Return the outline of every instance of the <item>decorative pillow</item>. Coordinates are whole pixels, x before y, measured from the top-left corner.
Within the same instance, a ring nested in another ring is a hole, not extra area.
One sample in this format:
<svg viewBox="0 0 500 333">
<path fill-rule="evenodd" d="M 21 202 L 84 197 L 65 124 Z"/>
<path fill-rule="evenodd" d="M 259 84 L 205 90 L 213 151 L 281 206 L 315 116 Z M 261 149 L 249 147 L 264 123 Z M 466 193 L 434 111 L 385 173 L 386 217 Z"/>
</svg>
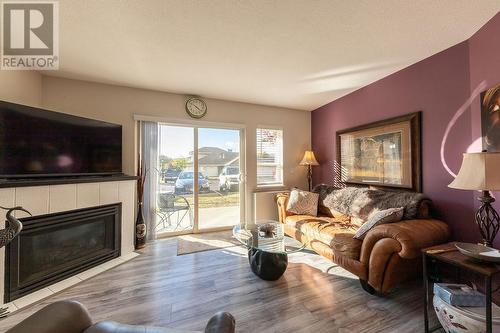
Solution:
<svg viewBox="0 0 500 333">
<path fill-rule="evenodd" d="M 319 194 L 311 192 L 303 191 L 299 189 L 293 189 L 290 194 L 287 207 L 288 212 L 300 215 L 306 215 L 317 216 L 318 204 Z"/>
<path fill-rule="evenodd" d="M 354 238 L 362 240 L 369 231 L 373 228 L 378 225 L 396 222 L 401 221 L 404 213 L 404 207 L 400 207 L 398 208 L 391 208 L 383 210 L 377 211 L 371 214 L 368 219 L 357 231 L 353 237 Z"/>
</svg>

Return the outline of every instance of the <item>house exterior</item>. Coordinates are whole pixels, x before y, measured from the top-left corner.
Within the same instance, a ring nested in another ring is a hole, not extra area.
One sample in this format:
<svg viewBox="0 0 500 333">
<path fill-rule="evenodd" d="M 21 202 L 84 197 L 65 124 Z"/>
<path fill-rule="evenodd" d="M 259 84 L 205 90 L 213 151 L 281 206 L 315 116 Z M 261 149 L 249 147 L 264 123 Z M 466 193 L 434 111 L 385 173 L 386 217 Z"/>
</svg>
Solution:
<svg viewBox="0 0 500 333">
<path fill-rule="evenodd" d="M 210 177 L 218 177 L 222 171 L 225 166 L 234 166 L 239 167 L 239 152 L 235 152 L 230 150 L 226 150 L 216 147 L 203 147 L 198 150 L 199 167 L 199 171 L 205 176 Z M 193 152 L 190 152 L 190 155 L 188 164 L 189 168 L 192 168 L 193 162 Z"/>
</svg>

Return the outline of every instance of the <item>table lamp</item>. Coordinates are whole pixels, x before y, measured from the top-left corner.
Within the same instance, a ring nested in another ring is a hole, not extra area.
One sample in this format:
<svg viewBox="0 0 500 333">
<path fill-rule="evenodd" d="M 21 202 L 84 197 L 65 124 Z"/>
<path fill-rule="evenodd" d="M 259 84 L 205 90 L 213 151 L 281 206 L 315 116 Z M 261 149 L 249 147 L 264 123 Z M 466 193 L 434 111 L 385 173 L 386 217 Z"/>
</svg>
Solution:
<svg viewBox="0 0 500 333">
<path fill-rule="evenodd" d="M 500 219 L 498 214 L 491 204 L 496 200 L 491 196 L 490 191 L 496 191 L 500 190 L 500 152 L 482 152 L 478 153 L 464 153 L 462 164 L 458 174 L 453 182 L 448 185 L 450 188 L 482 191 L 482 195 L 478 198 L 481 204 L 475 215 L 475 221 L 479 228 L 482 238 L 482 244 L 491 247 L 494 239 L 500 227 Z"/>
<path fill-rule="evenodd" d="M 319 164 L 316 159 L 313 151 L 309 151 L 305 151 L 304 156 L 301 162 L 300 161 L 300 165 L 309 167 L 308 168 L 308 172 L 307 176 L 308 182 L 308 187 L 309 191 L 311 191 L 312 179 L 312 166 L 318 166 Z"/>
</svg>

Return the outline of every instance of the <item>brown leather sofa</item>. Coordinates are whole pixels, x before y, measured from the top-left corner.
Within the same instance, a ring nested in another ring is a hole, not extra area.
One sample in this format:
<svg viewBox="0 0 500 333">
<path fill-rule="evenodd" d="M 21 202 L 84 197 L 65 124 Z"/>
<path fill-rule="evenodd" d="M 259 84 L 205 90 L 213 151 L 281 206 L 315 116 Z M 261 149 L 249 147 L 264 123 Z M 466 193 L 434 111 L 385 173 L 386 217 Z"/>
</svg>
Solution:
<svg viewBox="0 0 500 333">
<path fill-rule="evenodd" d="M 363 240 L 352 238 L 359 226 L 351 221 L 351 217 L 340 214 L 332 214 L 324 207 L 318 207 L 319 216 L 295 215 L 287 211 L 288 193 L 277 194 L 279 221 L 284 224 L 284 230 L 286 234 L 304 243 L 309 248 L 339 265 L 359 277 L 363 289 L 372 294 L 383 294 L 393 287 L 405 281 L 415 277 L 421 273 L 421 249 L 441 243 L 446 242 L 449 236 L 449 229 L 446 224 L 438 220 L 427 217 L 376 226 L 368 232 Z M 428 207 L 420 207 L 424 215 L 428 215 Z"/>
<path fill-rule="evenodd" d="M 152 327 L 127 325 L 105 320 L 94 325 L 88 312 L 84 306 L 78 302 L 67 300 L 53 303 L 40 310 L 24 320 L 5 333 L 111 333 L 190 333 L 186 331 Z M 224 312 L 220 312 L 213 316 L 209 321 L 204 331 L 206 333 L 235 333 L 235 320 L 231 314 Z"/>
</svg>

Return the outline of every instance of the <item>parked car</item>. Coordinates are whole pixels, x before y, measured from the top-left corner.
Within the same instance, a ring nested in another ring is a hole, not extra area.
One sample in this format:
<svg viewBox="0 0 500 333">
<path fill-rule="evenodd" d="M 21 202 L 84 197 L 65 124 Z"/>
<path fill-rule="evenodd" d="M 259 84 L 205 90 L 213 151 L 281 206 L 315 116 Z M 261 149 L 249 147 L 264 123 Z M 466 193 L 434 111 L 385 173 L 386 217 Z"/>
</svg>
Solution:
<svg viewBox="0 0 500 333">
<path fill-rule="evenodd" d="M 174 190 L 176 194 L 185 193 L 193 193 L 194 181 L 194 171 L 182 171 L 179 175 L 175 183 L 175 190 Z M 198 172 L 198 180 L 199 192 L 210 192 L 210 184 L 208 179 L 200 172 Z"/>
<path fill-rule="evenodd" d="M 239 187 L 240 180 L 240 176 L 239 167 L 229 166 L 225 166 L 219 176 L 219 190 L 222 192 L 233 191 L 237 191 Z"/>
<path fill-rule="evenodd" d="M 165 181 L 175 181 L 178 177 L 182 170 L 173 168 L 170 168 L 163 172 L 163 177 Z"/>
</svg>

